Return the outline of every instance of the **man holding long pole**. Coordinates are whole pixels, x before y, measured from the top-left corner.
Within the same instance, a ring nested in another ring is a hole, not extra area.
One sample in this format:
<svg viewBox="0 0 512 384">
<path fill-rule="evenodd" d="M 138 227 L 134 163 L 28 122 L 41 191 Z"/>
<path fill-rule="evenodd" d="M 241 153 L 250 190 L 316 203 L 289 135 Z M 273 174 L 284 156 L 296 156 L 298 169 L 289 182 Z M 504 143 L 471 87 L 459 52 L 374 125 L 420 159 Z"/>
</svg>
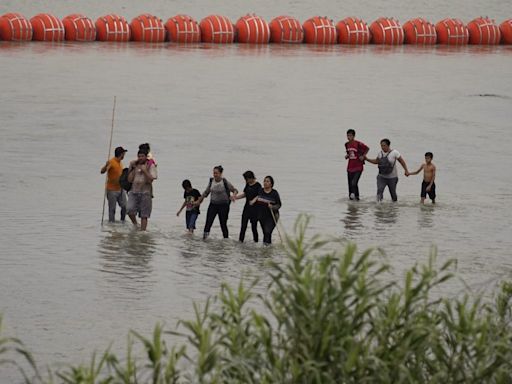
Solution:
<svg viewBox="0 0 512 384">
<path fill-rule="evenodd" d="M 106 198 L 108 202 L 109 212 L 109 222 L 115 222 L 115 216 L 116 206 L 118 203 L 121 209 L 121 214 L 120 218 L 121 222 L 125 221 L 127 205 L 127 200 L 125 191 L 121 187 L 119 181 L 123 168 L 122 161 L 127 151 L 122 147 L 117 147 L 115 150 L 114 157 L 108 160 L 104 166 L 100 170 L 101 174 L 107 172 L 106 189 Z"/>
</svg>

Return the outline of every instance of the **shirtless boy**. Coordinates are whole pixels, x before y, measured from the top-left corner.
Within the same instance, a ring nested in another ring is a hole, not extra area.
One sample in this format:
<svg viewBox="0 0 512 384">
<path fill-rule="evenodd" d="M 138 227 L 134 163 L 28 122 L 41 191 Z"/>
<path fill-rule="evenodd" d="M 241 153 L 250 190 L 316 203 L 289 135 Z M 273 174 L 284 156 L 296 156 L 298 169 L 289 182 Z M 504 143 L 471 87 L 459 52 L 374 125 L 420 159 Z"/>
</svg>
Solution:
<svg viewBox="0 0 512 384">
<path fill-rule="evenodd" d="M 427 194 L 432 201 L 432 204 L 435 204 L 436 193 L 435 191 L 436 185 L 435 187 L 436 166 L 432 163 L 433 155 L 430 151 L 425 154 L 425 163 L 421 165 L 419 169 L 414 172 L 412 172 L 408 175 L 414 175 L 418 174 L 422 169 L 424 173 L 421 189 L 421 202 L 423 205 Z"/>
</svg>

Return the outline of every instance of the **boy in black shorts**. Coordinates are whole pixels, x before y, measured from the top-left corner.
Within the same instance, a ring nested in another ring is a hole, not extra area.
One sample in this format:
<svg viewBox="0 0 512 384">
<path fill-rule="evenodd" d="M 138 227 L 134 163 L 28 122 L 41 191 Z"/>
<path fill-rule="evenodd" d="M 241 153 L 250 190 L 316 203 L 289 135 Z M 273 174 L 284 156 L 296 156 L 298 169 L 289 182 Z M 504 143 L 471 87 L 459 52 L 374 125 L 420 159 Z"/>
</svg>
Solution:
<svg viewBox="0 0 512 384">
<path fill-rule="evenodd" d="M 414 175 L 418 174 L 422 169 L 424 173 L 423 181 L 421 188 L 421 203 L 424 204 L 425 199 L 428 193 L 429 198 L 432 200 L 432 204 L 435 204 L 436 194 L 435 178 L 436 174 L 436 166 L 432 162 L 433 156 L 432 152 L 426 152 L 425 155 L 425 163 L 421 165 L 417 171 L 409 173 L 409 175 Z"/>
</svg>

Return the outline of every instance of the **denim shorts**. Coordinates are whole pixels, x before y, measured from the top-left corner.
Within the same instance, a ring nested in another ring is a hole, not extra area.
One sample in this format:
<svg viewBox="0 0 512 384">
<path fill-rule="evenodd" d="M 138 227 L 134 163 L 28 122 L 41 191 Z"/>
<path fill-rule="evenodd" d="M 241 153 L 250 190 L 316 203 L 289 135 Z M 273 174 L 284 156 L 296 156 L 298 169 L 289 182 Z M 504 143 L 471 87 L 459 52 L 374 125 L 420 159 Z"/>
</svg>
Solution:
<svg viewBox="0 0 512 384">
<path fill-rule="evenodd" d="M 192 210 L 190 211 L 186 211 L 186 228 L 189 229 L 196 229 L 195 224 L 198 217 L 198 213 Z"/>
</svg>

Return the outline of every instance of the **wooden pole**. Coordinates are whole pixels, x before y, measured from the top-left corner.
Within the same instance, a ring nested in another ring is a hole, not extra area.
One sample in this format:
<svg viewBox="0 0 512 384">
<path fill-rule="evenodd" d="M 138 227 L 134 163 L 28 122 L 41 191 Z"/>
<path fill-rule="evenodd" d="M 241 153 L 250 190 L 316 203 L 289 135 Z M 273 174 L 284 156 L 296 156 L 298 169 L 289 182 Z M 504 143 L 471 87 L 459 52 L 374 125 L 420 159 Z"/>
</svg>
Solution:
<svg viewBox="0 0 512 384">
<path fill-rule="evenodd" d="M 281 243 L 283 243 L 283 239 L 281 235 L 281 234 L 276 217 L 272 208 L 269 207 L 271 214 L 277 229 L 280 239 Z"/>
</svg>

